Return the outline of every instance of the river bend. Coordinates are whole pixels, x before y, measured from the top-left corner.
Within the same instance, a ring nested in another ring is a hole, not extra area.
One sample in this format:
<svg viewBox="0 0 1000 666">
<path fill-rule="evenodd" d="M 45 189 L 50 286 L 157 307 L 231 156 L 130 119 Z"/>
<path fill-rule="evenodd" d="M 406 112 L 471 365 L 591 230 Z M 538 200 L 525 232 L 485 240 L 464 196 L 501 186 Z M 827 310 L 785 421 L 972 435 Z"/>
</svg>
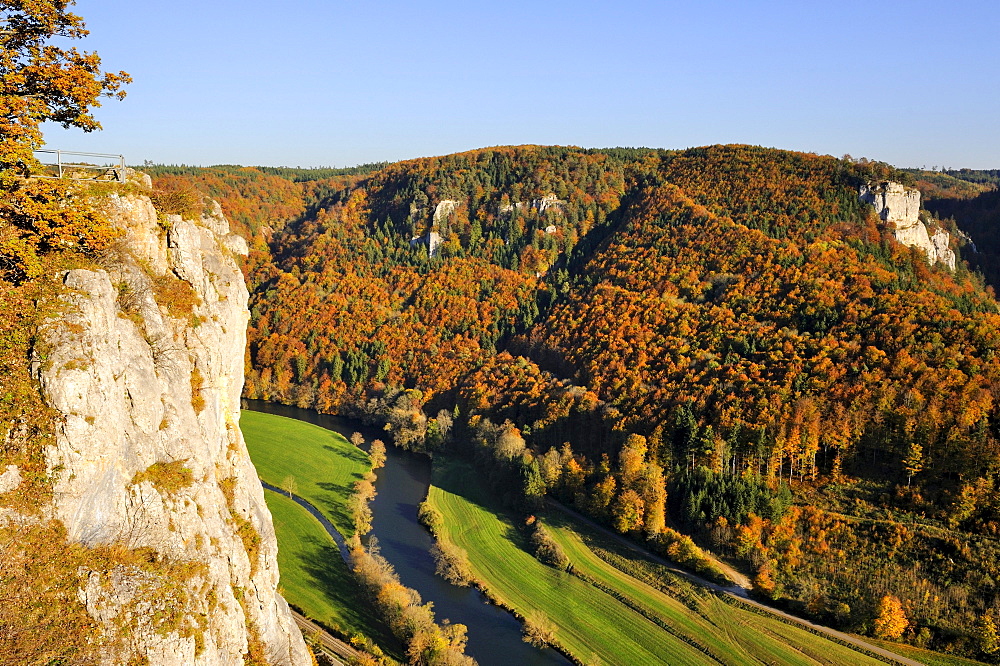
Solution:
<svg viewBox="0 0 1000 666">
<path fill-rule="evenodd" d="M 402 583 L 418 591 L 424 601 L 432 601 L 437 621 L 448 620 L 468 626 L 468 641 L 466 652 L 484 666 L 507 666 L 514 664 L 529 666 L 564 665 L 571 662 L 553 649 L 538 650 L 521 640 L 521 623 L 508 612 L 491 604 L 479 590 L 452 585 L 435 574 L 435 563 L 429 551 L 434 539 L 417 520 L 417 506 L 426 497 L 430 482 L 430 462 L 428 458 L 388 446 L 386 465 L 377 471 L 376 496 L 371 505 L 373 516 L 372 536 L 378 539 L 381 554 L 393 565 Z M 359 422 L 303 409 L 256 400 L 243 400 L 243 408 L 297 419 L 335 431 L 349 438 L 354 431 L 362 432 L 367 441 L 386 436 L 382 431 L 362 426 Z M 346 548 L 343 539 L 322 515 L 304 499 L 292 498 L 318 518 L 337 543 L 343 556 Z"/>
</svg>

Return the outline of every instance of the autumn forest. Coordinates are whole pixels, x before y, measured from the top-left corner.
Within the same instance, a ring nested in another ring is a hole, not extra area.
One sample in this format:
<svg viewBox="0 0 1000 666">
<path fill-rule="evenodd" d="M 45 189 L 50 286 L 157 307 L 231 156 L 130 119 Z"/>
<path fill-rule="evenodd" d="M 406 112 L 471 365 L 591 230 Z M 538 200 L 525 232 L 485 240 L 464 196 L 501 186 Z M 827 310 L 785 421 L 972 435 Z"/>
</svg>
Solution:
<svg viewBox="0 0 1000 666">
<path fill-rule="evenodd" d="M 151 167 L 158 207 L 190 215 L 214 198 L 252 249 L 243 267 L 252 296 L 245 396 L 366 419 L 386 429 L 397 445 L 419 451 L 449 451 L 472 462 L 508 506 L 527 513 L 551 496 L 674 559 L 698 567 L 689 539 L 728 558 L 753 579 L 756 593 L 802 615 L 842 629 L 989 660 L 1000 654 L 995 625 L 1000 619 L 1000 315 L 993 287 L 999 280 L 996 173 L 900 171 L 883 163 L 743 146 L 717 146 L 680 151 L 523 146 L 491 148 L 453 155 L 339 170 Z M 860 186 L 890 180 L 918 188 L 961 256 L 956 270 L 929 265 L 921 251 L 904 247 L 858 194 Z M 906 621 L 886 624 L 886 604 Z"/>
</svg>

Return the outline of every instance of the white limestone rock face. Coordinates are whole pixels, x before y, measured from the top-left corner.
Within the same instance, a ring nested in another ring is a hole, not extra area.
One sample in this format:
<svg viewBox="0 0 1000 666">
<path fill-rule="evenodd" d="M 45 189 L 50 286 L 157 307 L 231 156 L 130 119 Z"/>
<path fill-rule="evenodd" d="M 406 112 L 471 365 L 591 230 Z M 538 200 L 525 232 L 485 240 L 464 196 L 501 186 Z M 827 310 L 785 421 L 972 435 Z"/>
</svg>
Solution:
<svg viewBox="0 0 1000 666">
<path fill-rule="evenodd" d="M 564 212 L 564 207 L 567 202 L 559 199 L 553 194 L 548 194 L 539 199 L 533 199 L 529 203 L 519 202 L 499 206 L 498 211 L 501 215 L 509 214 L 516 210 L 520 211 L 526 208 L 534 209 L 540 213 L 544 213 L 549 210 L 560 214 Z"/>
<path fill-rule="evenodd" d="M 900 183 L 894 182 L 889 182 L 881 185 L 874 185 L 862 186 L 860 194 L 862 200 L 873 205 L 877 213 L 882 220 L 903 228 L 919 224 L 920 198 L 920 192 L 914 189 L 908 189 Z"/>
<path fill-rule="evenodd" d="M 950 246 L 950 234 L 942 228 L 936 229 L 931 237 L 931 242 L 935 249 L 937 261 L 946 265 L 950 270 L 954 271 L 956 267 L 956 255 Z"/>
<path fill-rule="evenodd" d="M 14 465 L 8 465 L 5 469 L 4 473 L 0 474 L 0 494 L 12 491 L 18 487 L 22 481 L 22 479 L 19 468 Z"/>
<path fill-rule="evenodd" d="M 446 223 L 449 218 L 455 214 L 456 207 L 460 205 L 460 202 L 456 200 L 442 200 L 437 205 L 433 217 L 433 223 L 436 227 Z"/>
<path fill-rule="evenodd" d="M 859 194 L 861 201 L 873 206 L 880 219 L 891 226 L 895 239 L 906 246 L 918 248 L 926 254 L 928 263 L 932 266 L 940 262 L 954 270 L 956 258 L 954 251 L 950 249 L 950 234 L 943 229 L 937 228 L 932 235 L 925 224 L 920 219 L 920 192 L 915 189 L 909 189 L 900 183 L 891 182 L 861 186 Z"/>
<path fill-rule="evenodd" d="M 127 643 L 130 654 L 108 656 L 108 663 L 121 663 L 136 655 L 162 666 L 242 664 L 252 635 L 258 636 L 272 664 L 310 664 L 310 658 L 285 601 L 278 593 L 277 545 L 270 514 L 239 429 L 248 293 L 233 253 L 246 250 L 246 243 L 232 234 L 219 208 L 196 222 L 167 215 L 162 226 L 147 196 L 112 197 L 108 201 L 110 217 L 128 231 L 106 270 L 68 270 L 63 312 L 43 327 L 44 342 L 34 368 L 47 402 L 63 415 L 55 443 L 46 450 L 47 469 L 55 480 L 51 515 L 65 523 L 70 539 L 89 545 L 115 542 L 154 549 L 167 561 L 204 563 L 203 573 L 191 580 L 185 615 L 205 625 L 199 639 L 140 627 Z M 103 576 L 95 571 L 80 596 L 92 615 L 107 626 L 124 609 L 144 608 L 150 617 L 165 599 L 135 599 L 153 584 L 146 573 L 119 568 Z M 153 464 L 177 461 L 192 472 L 193 483 L 170 495 L 148 480 L 132 482 Z M 197 296 L 190 314 L 164 296 L 163 285 L 178 287 L 183 279 Z M 261 538 L 252 562 L 237 529 L 248 521 Z M 4 485 L 13 484 L 15 474 L 9 470 L 0 477 Z"/>
<path fill-rule="evenodd" d="M 433 257 L 438 256 L 440 248 L 443 242 L 442 236 L 438 232 L 432 231 L 422 236 L 414 237 L 408 242 L 411 247 L 419 245 L 426 245 L 428 249 L 428 256 Z"/>
<path fill-rule="evenodd" d="M 531 207 L 535 209 L 540 213 L 543 213 L 547 210 L 552 210 L 561 213 L 566 202 L 558 199 L 554 194 L 549 194 L 540 199 L 536 199 L 531 202 Z"/>
</svg>

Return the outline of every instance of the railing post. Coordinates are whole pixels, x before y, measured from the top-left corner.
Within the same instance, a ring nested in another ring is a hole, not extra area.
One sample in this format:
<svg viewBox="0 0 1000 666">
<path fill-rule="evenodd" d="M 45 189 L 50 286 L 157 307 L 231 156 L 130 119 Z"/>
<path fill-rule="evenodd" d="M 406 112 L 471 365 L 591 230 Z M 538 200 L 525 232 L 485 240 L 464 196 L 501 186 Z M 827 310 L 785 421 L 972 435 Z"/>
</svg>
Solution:
<svg viewBox="0 0 1000 666">
<path fill-rule="evenodd" d="M 56 154 L 57 152 L 57 168 L 58 176 L 61 180 L 63 176 L 61 154 L 61 150 L 57 149 Z"/>
</svg>

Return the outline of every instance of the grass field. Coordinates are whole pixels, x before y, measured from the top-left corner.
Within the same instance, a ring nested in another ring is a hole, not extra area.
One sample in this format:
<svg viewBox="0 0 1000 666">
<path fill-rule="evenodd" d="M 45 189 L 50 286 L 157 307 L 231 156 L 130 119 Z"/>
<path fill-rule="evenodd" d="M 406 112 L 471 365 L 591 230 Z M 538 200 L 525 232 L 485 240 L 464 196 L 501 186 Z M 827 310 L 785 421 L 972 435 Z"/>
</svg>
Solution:
<svg viewBox="0 0 1000 666">
<path fill-rule="evenodd" d="M 280 583 L 287 600 L 301 610 L 306 616 L 348 636 L 359 634 L 370 636 L 382 645 L 393 640 L 377 633 L 383 624 L 362 597 L 361 591 L 335 545 L 315 518 L 289 498 L 271 491 L 265 491 L 265 498 L 273 519 L 279 545 L 278 564 L 281 577 Z"/>
<path fill-rule="evenodd" d="M 354 446 L 338 433 L 290 418 L 245 410 L 241 412 L 240 424 L 252 460 L 260 478 L 275 486 L 288 490 L 310 502 L 324 514 L 346 538 L 354 533 L 353 523 L 347 509 L 347 501 L 353 490 L 353 485 L 372 467 L 367 453 Z"/>
<path fill-rule="evenodd" d="M 866 639 L 873 643 L 894 651 L 901 655 L 929 666 L 987 666 L 986 663 L 954 655 L 946 654 L 908 645 L 873 639 Z"/>
<path fill-rule="evenodd" d="M 265 498 L 273 520 L 277 538 L 280 582 L 285 598 L 310 618 L 347 636 L 365 635 L 394 654 L 402 653 L 402 649 L 366 600 L 333 541 L 316 518 L 292 500 L 278 493 L 265 490 Z M 314 504 L 345 537 L 353 533 L 353 525 L 346 508 L 353 484 L 372 467 L 368 456 L 336 432 L 289 418 L 245 410 L 241 414 L 241 427 L 252 460 L 260 477 L 272 485 L 288 489 Z"/>
<path fill-rule="evenodd" d="M 799 628 L 727 604 L 702 589 L 666 573 L 657 577 L 659 589 L 628 575 L 599 558 L 580 535 L 598 538 L 588 527 L 561 513 L 542 518 L 569 557 L 578 575 L 560 572 L 539 562 L 525 550 L 525 540 L 519 528 L 493 502 L 468 464 L 436 457 L 429 500 L 444 516 L 443 536 L 468 552 L 473 573 L 505 604 L 530 617 L 543 612 L 561 645 L 585 662 L 597 657 L 605 664 L 704 663 L 742 664 L 769 663 L 796 664 L 874 664 L 882 662 Z"/>
</svg>

